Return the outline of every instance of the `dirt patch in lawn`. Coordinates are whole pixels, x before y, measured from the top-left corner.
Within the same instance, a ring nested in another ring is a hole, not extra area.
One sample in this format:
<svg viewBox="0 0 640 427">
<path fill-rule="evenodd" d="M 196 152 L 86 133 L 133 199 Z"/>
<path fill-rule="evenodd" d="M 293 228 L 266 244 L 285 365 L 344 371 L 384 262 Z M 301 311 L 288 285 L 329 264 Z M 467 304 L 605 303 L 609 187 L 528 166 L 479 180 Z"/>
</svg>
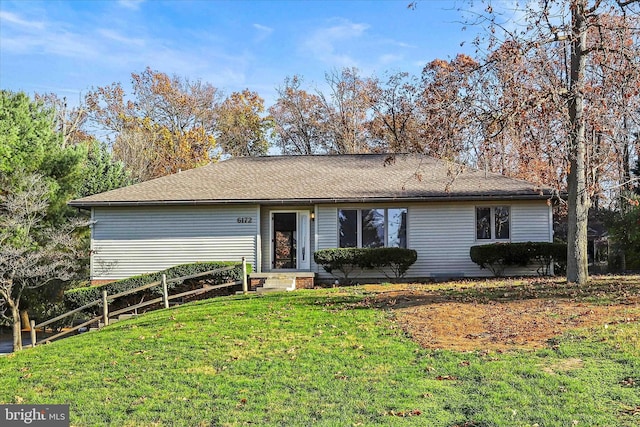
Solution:
<svg viewBox="0 0 640 427">
<path fill-rule="evenodd" d="M 391 310 L 396 320 L 409 335 L 425 348 L 439 348 L 463 351 L 472 350 L 505 350 L 517 348 L 539 348 L 552 345 L 551 339 L 571 329 L 598 327 L 619 323 L 640 321 L 640 277 L 637 281 L 631 284 L 626 280 L 615 282 L 607 280 L 591 286 L 576 287 L 553 281 L 481 282 L 471 285 L 467 282 L 459 286 L 434 286 L 430 289 L 429 285 L 388 285 L 384 287 L 369 286 L 364 288 L 373 293 L 371 303 L 378 307 Z"/>
</svg>

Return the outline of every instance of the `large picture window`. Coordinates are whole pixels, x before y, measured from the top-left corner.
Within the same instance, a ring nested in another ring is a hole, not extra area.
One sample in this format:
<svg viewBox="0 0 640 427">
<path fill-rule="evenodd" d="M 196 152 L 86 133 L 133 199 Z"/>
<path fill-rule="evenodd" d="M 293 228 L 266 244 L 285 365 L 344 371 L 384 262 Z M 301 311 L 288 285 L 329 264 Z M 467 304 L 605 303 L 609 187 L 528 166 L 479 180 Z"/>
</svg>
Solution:
<svg viewBox="0 0 640 427">
<path fill-rule="evenodd" d="M 339 233 L 339 246 L 344 248 L 355 247 L 373 248 L 378 247 L 396 247 L 407 248 L 406 229 L 407 208 L 372 208 L 368 209 L 338 209 Z"/>
<path fill-rule="evenodd" d="M 493 207 L 476 207 L 476 240 L 506 240 L 510 239 L 510 208 L 507 206 L 497 206 Z"/>
</svg>

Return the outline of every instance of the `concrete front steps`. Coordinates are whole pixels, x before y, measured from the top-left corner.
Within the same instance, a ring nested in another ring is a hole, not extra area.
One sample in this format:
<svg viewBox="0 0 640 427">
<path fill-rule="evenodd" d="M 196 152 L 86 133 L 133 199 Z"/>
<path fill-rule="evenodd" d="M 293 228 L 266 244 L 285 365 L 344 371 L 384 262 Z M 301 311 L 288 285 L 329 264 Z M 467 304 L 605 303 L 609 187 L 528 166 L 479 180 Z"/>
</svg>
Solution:
<svg viewBox="0 0 640 427">
<path fill-rule="evenodd" d="M 256 288 L 256 293 L 277 292 L 288 291 L 292 291 L 296 289 L 296 281 L 295 277 L 278 275 L 274 276 L 265 278 L 263 285 Z"/>
</svg>

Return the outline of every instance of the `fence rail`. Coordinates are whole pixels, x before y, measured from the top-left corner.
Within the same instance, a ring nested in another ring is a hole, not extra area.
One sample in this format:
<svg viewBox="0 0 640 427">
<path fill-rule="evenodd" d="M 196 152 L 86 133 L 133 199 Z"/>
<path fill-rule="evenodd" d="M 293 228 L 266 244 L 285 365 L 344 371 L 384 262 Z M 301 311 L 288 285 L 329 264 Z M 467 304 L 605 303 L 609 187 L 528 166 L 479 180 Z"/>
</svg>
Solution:
<svg viewBox="0 0 640 427">
<path fill-rule="evenodd" d="M 203 294 L 213 290 L 242 284 L 243 293 L 248 293 L 246 259 L 242 257 L 242 280 L 215 285 L 209 285 L 205 284 L 200 288 L 171 295 L 168 292 L 168 284 L 211 275 L 217 273 L 233 270 L 234 266 L 226 267 L 166 280 L 166 275 L 162 274 L 162 280 L 143 285 L 137 288 L 111 295 L 108 295 L 107 291 L 103 291 L 102 298 L 92 301 L 80 307 L 38 324 L 31 320 L 31 348 L 39 344 L 49 342 L 67 335 L 82 328 L 97 323 L 100 328 L 101 321 L 106 327 L 109 323 L 109 318 L 155 304 L 163 302 L 165 308 L 169 308 L 169 301 L 174 299 Z M 48 337 L 38 342 L 36 329 L 45 327 L 53 323 L 101 303 L 103 307 L 103 314 L 80 324 Z M 108 305 L 109 301 L 140 292 L 162 284 L 162 296 L 114 311 L 109 313 Z"/>
</svg>

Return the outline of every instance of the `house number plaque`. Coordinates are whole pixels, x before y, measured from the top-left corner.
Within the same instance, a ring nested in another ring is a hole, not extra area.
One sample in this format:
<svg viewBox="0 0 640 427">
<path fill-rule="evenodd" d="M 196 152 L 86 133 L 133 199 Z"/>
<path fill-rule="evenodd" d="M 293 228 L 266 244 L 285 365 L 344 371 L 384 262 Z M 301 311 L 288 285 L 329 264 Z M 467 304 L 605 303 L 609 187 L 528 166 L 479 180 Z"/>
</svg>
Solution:
<svg viewBox="0 0 640 427">
<path fill-rule="evenodd" d="M 252 217 L 238 217 L 237 219 L 237 223 L 252 223 Z"/>
</svg>

